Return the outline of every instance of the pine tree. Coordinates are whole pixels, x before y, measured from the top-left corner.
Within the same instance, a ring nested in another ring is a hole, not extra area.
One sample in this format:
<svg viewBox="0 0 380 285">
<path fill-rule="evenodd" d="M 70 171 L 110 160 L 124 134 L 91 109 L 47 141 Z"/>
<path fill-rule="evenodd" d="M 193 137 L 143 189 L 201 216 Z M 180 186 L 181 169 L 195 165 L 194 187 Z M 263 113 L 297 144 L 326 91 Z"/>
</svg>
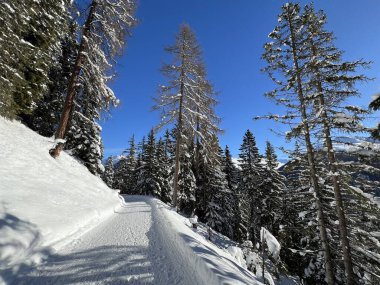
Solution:
<svg viewBox="0 0 380 285">
<path fill-rule="evenodd" d="M 177 207 L 177 195 L 179 191 L 179 176 L 182 153 L 182 148 L 186 148 L 183 138 L 184 132 L 187 131 L 192 141 L 197 140 L 202 144 L 207 145 L 210 135 L 215 133 L 220 129 L 216 126 L 219 120 L 215 115 L 212 108 L 215 104 L 214 93 L 211 85 L 207 80 L 203 61 L 202 61 L 200 48 L 197 42 L 195 35 L 187 25 L 182 25 L 176 39 L 176 43 L 172 46 L 167 48 L 166 51 L 173 55 L 173 62 L 163 66 L 162 73 L 169 79 L 168 86 L 160 86 L 160 93 L 156 101 L 155 109 L 162 109 L 162 120 L 159 127 L 162 127 L 171 123 L 175 123 L 177 132 L 176 137 L 175 165 L 173 183 L 173 205 Z M 199 125 L 203 126 L 202 131 L 200 131 Z M 198 138 L 202 138 L 201 142 Z"/>
<path fill-rule="evenodd" d="M 114 177 L 115 175 L 114 170 L 113 157 L 111 156 L 107 158 L 107 159 L 105 167 L 105 170 L 102 176 L 103 181 L 105 182 L 108 187 L 113 188 L 114 184 Z"/>
<path fill-rule="evenodd" d="M 125 43 L 125 37 L 136 22 L 133 16 L 136 5 L 134 1 L 112 0 L 92 0 L 89 9 L 87 16 L 81 35 L 78 51 L 73 68 L 67 89 L 67 94 L 59 125 L 55 135 L 58 142 L 55 148 L 50 150 L 50 154 L 54 157 L 58 156 L 63 147 L 61 140 L 65 138 L 70 124 L 70 119 L 75 103 L 75 98 L 77 94 L 77 85 L 80 83 L 85 86 L 86 90 L 85 94 L 93 100 L 98 102 L 97 109 L 106 110 L 112 105 L 116 105 L 118 101 L 112 91 L 107 85 L 107 81 L 113 77 L 112 72 L 112 64 L 116 56 L 120 55 Z"/>
<path fill-rule="evenodd" d="M 25 0 L 26 1 L 9 1 L 0 5 L 0 83 L 0 114 L 11 118 L 27 116 L 34 110 L 37 102 L 46 91 L 46 87 L 49 81 L 48 74 L 50 68 L 55 64 L 57 55 L 60 53 L 60 40 L 67 31 L 67 27 L 70 20 L 70 13 L 71 1 L 52 1 L 54 2 Z"/>
</svg>

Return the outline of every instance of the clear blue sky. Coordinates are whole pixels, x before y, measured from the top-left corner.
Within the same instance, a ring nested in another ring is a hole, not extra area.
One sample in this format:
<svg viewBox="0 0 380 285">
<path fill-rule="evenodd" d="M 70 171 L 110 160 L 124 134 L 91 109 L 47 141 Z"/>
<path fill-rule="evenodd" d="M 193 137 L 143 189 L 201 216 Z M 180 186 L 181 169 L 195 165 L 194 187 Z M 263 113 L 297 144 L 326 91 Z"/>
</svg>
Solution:
<svg viewBox="0 0 380 285">
<path fill-rule="evenodd" d="M 226 131 L 220 138 L 222 146 L 229 145 L 234 156 L 237 156 L 244 132 L 249 128 L 254 132 L 260 151 L 264 150 L 265 142 L 268 138 L 276 147 L 286 144 L 284 139 L 272 133 L 271 128 L 278 130 L 281 126 L 267 121 L 252 121 L 253 116 L 279 112 L 277 107 L 262 95 L 273 88 L 272 82 L 259 70 L 265 65 L 261 58 L 263 44 L 268 40 L 267 36 L 274 28 L 281 5 L 287 1 L 271 0 L 140 0 L 137 16 L 140 22 L 129 39 L 124 56 L 118 60 L 117 68 L 118 76 L 112 84 L 113 89 L 122 102 L 120 106 L 112 111 L 111 118 L 102 123 L 105 155 L 117 154 L 127 147 L 129 138 L 135 133 L 137 141 L 159 122 L 159 112 L 152 112 L 151 109 L 158 85 L 166 81 L 159 71 L 161 63 L 169 59 L 162 48 L 172 44 L 181 23 L 188 23 L 195 32 L 203 51 L 210 81 L 215 84 L 215 89 L 220 92 L 217 113 L 222 119 L 221 127 Z M 372 68 L 364 73 L 371 77 L 380 76 L 380 0 L 322 0 L 315 3 L 316 8 L 322 9 L 327 13 L 329 21 L 328 28 L 334 32 L 337 38 L 336 45 L 346 52 L 344 58 L 350 60 L 363 58 L 374 62 Z M 363 97 L 352 102 L 361 106 L 367 106 L 373 94 L 380 91 L 380 80 L 376 79 L 359 87 Z M 304 4 L 310 1 L 299 1 Z"/>
</svg>

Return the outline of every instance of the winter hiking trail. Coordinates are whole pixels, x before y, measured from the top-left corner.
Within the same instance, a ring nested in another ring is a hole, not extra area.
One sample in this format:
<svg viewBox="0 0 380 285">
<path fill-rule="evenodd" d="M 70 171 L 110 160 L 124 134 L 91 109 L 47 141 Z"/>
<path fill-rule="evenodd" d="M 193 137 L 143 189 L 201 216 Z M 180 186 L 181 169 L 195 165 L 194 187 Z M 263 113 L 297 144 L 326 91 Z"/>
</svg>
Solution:
<svg viewBox="0 0 380 285">
<path fill-rule="evenodd" d="M 202 280 L 190 270 L 188 266 L 178 262 L 176 247 L 170 252 L 168 247 L 162 246 L 164 237 L 159 229 L 161 222 L 156 215 L 149 198 L 138 196 L 128 196 L 127 201 L 120 206 L 114 215 L 70 244 L 54 255 L 50 257 L 48 261 L 37 268 L 14 281 L 13 284 L 37 284 L 41 285 L 48 284 L 155 284 L 159 285 L 180 284 L 204 284 Z"/>
<path fill-rule="evenodd" d="M 208 241 L 204 234 L 206 228 L 200 224 L 199 229 L 192 229 L 188 219 L 173 211 L 165 204 L 155 198 L 144 196 L 133 196 L 127 195 L 112 216 L 78 238 L 73 240 L 48 258 L 48 260 L 34 269 L 22 273 L 9 284 L 41 285 L 54 284 L 135 284 L 174 285 L 262 285 L 253 274 L 246 269 L 238 265 L 237 261 L 226 251 L 224 246 L 214 244 Z"/>
</svg>

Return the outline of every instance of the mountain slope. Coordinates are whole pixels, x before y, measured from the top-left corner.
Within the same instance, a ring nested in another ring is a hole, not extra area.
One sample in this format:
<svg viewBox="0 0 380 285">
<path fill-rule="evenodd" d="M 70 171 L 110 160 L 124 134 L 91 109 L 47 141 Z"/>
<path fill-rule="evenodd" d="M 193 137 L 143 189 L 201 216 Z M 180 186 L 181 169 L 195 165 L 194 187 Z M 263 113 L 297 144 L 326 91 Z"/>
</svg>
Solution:
<svg viewBox="0 0 380 285">
<path fill-rule="evenodd" d="M 49 252 L 60 248 L 77 236 L 94 226 L 102 219 L 112 214 L 114 209 L 119 203 L 117 192 L 109 189 L 100 179 L 94 176 L 80 163 L 65 153 L 56 160 L 52 159 L 48 153 L 53 143 L 52 139 L 43 137 L 17 122 L 10 122 L 0 117 L 0 281 L 10 279 L 21 271 L 41 261 Z"/>
</svg>

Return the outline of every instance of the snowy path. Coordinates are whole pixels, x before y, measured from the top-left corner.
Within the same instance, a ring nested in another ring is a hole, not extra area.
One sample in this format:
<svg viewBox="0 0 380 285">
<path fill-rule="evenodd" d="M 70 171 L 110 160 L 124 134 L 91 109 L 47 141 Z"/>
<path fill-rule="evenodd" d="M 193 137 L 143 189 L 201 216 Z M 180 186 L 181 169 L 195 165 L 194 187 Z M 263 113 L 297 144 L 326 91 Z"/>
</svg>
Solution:
<svg viewBox="0 0 380 285">
<path fill-rule="evenodd" d="M 20 279 L 15 280 L 14 284 L 37 284 L 41 285 L 48 284 L 155 284 L 159 285 L 182 284 L 197 284 L 196 277 L 177 260 L 175 249 L 169 252 L 168 247 L 163 247 L 165 238 L 160 236 L 161 232 L 158 228 L 161 222 L 152 212 L 152 206 L 147 199 L 137 196 L 129 196 L 125 204 L 121 205 L 117 212 L 111 217 L 92 230 L 83 235 L 80 239 L 73 242 L 56 254 L 47 262 L 34 271 L 28 273 Z"/>
</svg>

